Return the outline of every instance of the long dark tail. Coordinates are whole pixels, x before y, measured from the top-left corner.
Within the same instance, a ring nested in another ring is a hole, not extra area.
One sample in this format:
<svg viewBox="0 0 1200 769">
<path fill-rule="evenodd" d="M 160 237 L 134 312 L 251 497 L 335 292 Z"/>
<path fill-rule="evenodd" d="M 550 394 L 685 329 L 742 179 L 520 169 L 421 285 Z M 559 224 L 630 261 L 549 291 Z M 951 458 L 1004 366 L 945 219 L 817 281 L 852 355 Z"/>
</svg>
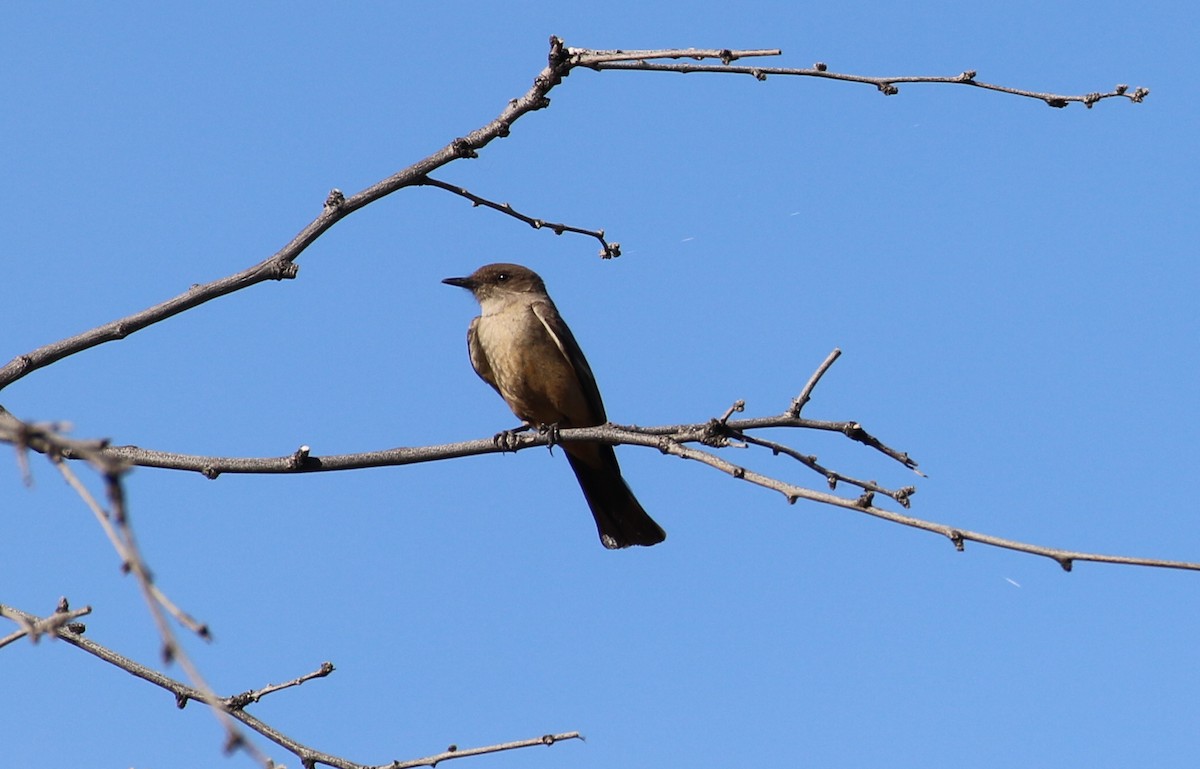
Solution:
<svg viewBox="0 0 1200 769">
<path fill-rule="evenodd" d="M 596 522 L 602 544 L 608 549 L 618 549 L 635 545 L 650 546 L 664 541 L 666 535 L 663 529 L 647 514 L 624 481 L 612 446 L 601 444 L 572 444 L 563 447 Z"/>
</svg>

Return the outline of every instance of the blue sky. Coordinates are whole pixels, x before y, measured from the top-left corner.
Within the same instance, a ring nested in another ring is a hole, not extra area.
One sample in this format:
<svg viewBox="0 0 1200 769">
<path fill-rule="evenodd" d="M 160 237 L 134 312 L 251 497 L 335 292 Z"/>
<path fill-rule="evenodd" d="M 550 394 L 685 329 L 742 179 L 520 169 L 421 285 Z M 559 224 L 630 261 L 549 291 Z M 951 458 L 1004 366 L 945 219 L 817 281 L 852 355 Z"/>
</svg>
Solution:
<svg viewBox="0 0 1200 769">
<path fill-rule="evenodd" d="M 541 273 L 590 360 L 613 421 L 646 425 L 704 421 L 744 398 L 749 416 L 780 413 L 832 347 L 845 351 L 805 412 L 813 418 L 854 419 L 920 461 L 925 480 L 848 441 L 797 432 L 774 435 L 850 475 L 917 487 L 913 515 L 1043 545 L 1200 561 L 1200 526 L 1191 492 L 1200 430 L 1196 254 L 1200 113 L 1191 79 L 1198 11 L 1180 3 L 760 4 L 664 3 L 258 4 L 5 6 L 0 32 L 2 360 L 140 309 L 265 259 L 317 214 L 330 187 L 356 192 L 492 119 L 543 67 L 549 34 L 587 48 L 782 47 L 777 64 L 892 75 L 977 73 L 980 80 L 1070 94 L 1146 85 L 1148 101 L 1051 110 L 1041 103 L 967 88 L 912 85 L 887 98 L 869 86 L 780 78 L 577 71 L 507 137 L 438 176 L 546 219 L 605 229 L 625 255 L 603 263 L 590 239 L 538 231 L 434 189 L 406 189 L 345 219 L 301 256 L 298 280 L 259 285 L 33 374 L 5 390 L 0 403 L 23 419 L 71 421 L 76 435 L 187 453 L 276 457 L 307 443 L 320 455 L 483 438 L 515 423 L 505 406 L 470 370 L 463 336 L 476 305 L 440 280 L 494 261 L 520 261 Z M 289 477 L 220 477 L 140 469 L 128 479 L 133 522 L 161 586 L 216 634 L 187 648 L 221 694 L 289 679 L 332 660 L 334 676 L 266 699 L 251 712 L 312 747 L 367 764 L 576 729 L 588 742 L 467 760 L 477 767 L 848 766 L 1131 766 L 1188 760 L 1200 750 L 1194 573 L 1081 564 L 1070 575 L 1048 560 L 971 545 L 961 554 L 939 537 L 779 496 L 649 450 L 618 448 L 629 485 L 670 536 L 662 547 L 605 552 L 563 457 L 537 450 L 411 467 Z M 0 731 L 11 766 L 200 767 L 223 762 L 215 719 L 58 642 L 0 650 Z M 159 648 L 147 611 L 92 518 L 48 464 L 34 462 L 35 488 L 24 489 L 14 463 L 0 477 L 0 602 L 47 613 L 61 594 L 93 607 L 88 636 L 149 664 Z M 730 450 L 735 462 L 820 489 L 820 479 L 780 458 Z"/>
</svg>

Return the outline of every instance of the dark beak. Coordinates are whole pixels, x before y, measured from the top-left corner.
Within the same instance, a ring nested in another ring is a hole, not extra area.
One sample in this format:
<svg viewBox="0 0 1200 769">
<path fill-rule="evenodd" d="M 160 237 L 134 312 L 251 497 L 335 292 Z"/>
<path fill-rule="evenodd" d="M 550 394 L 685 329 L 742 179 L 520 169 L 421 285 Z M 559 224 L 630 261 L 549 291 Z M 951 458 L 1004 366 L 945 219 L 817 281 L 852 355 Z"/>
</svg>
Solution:
<svg viewBox="0 0 1200 769">
<path fill-rule="evenodd" d="M 442 283 L 470 290 L 473 290 L 474 282 L 468 277 L 453 277 L 442 280 Z"/>
</svg>

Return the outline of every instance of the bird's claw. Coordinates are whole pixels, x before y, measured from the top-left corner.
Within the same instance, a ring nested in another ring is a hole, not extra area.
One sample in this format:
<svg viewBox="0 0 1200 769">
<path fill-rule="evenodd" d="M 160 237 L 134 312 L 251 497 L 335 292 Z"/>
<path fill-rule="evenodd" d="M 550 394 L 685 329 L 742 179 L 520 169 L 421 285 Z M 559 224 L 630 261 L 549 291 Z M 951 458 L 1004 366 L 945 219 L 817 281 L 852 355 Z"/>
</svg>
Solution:
<svg viewBox="0 0 1200 769">
<path fill-rule="evenodd" d="M 505 430 L 496 434 L 493 438 L 493 444 L 502 451 L 507 452 L 511 451 L 515 452 L 519 443 L 518 432 L 515 430 Z"/>
<path fill-rule="evenodd" d="M 554 446 L 559 444 L 559 425 L 555 423 L 548 425 L 543 424 L 538 426 L 538 433 L 547 437 L 547 448 L 552 455 Z"/>
</svg>

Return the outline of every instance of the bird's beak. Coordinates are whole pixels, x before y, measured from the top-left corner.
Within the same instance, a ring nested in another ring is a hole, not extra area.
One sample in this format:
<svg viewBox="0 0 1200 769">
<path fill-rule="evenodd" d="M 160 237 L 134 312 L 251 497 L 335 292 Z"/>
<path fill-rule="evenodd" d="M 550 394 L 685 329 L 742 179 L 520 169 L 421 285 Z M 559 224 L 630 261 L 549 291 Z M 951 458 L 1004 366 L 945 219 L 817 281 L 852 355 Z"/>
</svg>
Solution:
<svg viewBox="0 0 1200 769">
<path fill-rule="evenodd" d="M 442 283 L 470 290 L 473 290 L 474 286 L 474 282 L 468 277 L 453 277 L 442 280 Z"/>
</svg>

